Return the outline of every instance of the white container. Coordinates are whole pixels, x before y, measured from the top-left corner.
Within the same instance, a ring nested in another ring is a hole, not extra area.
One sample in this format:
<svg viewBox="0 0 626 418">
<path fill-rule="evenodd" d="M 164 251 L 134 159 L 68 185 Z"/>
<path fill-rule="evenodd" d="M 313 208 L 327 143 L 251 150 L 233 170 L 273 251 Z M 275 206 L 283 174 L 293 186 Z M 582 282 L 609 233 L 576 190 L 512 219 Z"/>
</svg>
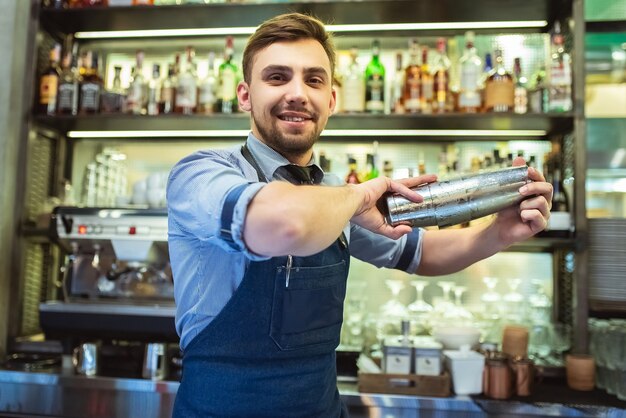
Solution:
<svg viewBox="0 0 626 418">
<path fill-rule="evenodd" d="M 442 372 L 442 345 L 431 337 L 418 337 L 420 336 L 414 338 L 413 342 L 414 348 L 414 354 L 415 374 L 421 375 L 436 376 L 440 375 Z"/>
<path fill-rule="evenodd" d="M 485 360 L 483 355 L 469 349 L 469 346 L 464 346 L 459 350 L 444 350 L 445 363 L 447 368 L 451 372 L 454 391 L 457 395 L 465 395 L 480 394 L 482 391 L 482 383 Z"/>
</svg>

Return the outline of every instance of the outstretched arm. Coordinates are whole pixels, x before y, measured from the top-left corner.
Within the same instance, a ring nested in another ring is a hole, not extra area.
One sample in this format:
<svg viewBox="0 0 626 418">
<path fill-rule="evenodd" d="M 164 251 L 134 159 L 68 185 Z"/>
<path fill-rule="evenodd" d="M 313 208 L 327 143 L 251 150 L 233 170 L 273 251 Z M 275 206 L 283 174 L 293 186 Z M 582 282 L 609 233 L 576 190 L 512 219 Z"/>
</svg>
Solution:
<svg viewBox="0 0 626 418">
<path fill-rule="evenodd" d="M 338 238 L 346 224 L 351 221 L 371 231 L 396 239 L 410 232 L 411 228 L 405 225 L 393 227 L 385 223 L 383 214 L 376 207 L 377 200 L 387 192 L 398 193 L 413 201 L 420 202 L 423 198 L 409 188 L 427 182 L 434 181 L 435 176 L 431 175 L 396 181 L 383 176 L 358 185 L 348 185 L 339 187 L 317 186 L 297 186 L 283 182 L 272 182 L 259 191 L 248 207 L 244 228 L 244 239 L 249 249 L 255 253 L 267 256 L 276 256 L 289 254 L 301 256 L 313 254 L 322 250 Z"/>
</svg>

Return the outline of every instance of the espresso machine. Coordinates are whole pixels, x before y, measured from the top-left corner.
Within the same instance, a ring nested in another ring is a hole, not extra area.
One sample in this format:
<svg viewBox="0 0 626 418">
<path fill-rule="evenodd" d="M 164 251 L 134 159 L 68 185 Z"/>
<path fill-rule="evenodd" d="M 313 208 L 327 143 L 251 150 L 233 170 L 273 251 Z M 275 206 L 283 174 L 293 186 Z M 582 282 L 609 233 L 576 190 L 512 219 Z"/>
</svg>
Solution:
<svg viewBox="0 0 626 418">
<path fill-rule="evenodd" d="M 57 207 L 53 213 L 51 225 L 53 237 L 66 255 L 58 300 L 43 302 L 39 309 L 41 326 L 47 338 L 64 339 L 108 338 L 117 340 L 179 342 L 174 325 L 174 309 L 173 282 L 167 246 L 167 213 L 165 209 L 132 209 Z"/>
</svg>

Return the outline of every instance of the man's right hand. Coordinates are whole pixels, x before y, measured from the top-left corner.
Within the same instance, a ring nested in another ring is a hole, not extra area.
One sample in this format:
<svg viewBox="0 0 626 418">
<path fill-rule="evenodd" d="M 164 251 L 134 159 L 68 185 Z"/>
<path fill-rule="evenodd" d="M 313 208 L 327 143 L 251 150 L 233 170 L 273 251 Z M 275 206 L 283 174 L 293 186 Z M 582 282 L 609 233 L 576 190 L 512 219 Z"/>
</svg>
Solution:
<svg viewBox="0 0 626 418">
<path fill-rule="evenodd" d="M 392 180 L 386 177 L 379 177 L 357 185 L 352 185 L 362 196 L 362 202 L 350 221 L 360 226 L 371 231 L 388 237 L 393 239 L 397 239 L 406 234 L 412 232 L 412 227 L 407 225 L 392 226 L 386 223 L 385 218 L 377 206 L 378 200 L 384 195 L 388 193 L 397 193 L 412 201 L 419 203 L 423 201 L 423 197 L 411 189 L 422 184 L 433 182 L 437 179 L 436 175 L 431 174 L 398 180 Z"/>
</svg>

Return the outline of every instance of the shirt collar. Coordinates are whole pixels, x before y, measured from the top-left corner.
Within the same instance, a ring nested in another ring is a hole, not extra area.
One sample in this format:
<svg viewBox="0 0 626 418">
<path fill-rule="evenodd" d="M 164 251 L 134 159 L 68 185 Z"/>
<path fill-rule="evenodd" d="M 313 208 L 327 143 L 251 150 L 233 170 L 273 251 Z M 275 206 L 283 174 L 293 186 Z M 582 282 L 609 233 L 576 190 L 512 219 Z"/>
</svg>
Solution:
<svg viewBox="0 0 626 418">
<path fill-rule="evenodd" d="M 246 141 L 247 145 L 266 178 L 271 179 L 284 178 L 276 172 L 279 167 L 286 165 L 291 164 L 288 160 L 267 145 L 256 138 L 252 132 L 250 132 Z M 324 178 L 324 173 L 321 169 L 315 162 L 313 154 L 307 165 L 312 165 L 316 168 L 313 171 L 313 175 L 316 179 L 318 183 Z"/>
</svg>

